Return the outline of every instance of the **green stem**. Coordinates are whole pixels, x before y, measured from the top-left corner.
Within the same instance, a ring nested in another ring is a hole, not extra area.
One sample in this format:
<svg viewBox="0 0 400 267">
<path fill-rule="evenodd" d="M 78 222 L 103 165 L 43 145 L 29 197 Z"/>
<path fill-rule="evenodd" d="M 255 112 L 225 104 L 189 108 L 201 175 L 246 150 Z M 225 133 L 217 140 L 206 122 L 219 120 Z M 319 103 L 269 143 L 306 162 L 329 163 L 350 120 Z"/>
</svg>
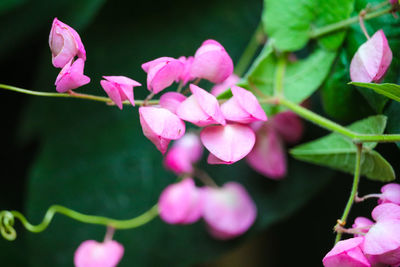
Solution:
<svg viewBox="0 0 400 267">
<path fill-rule="evenodd" d="M 238 62 L 236 65 L 234 73 L 240 77 L 243 76 L 243 75 L 250 64 L 259 46 L 259 45 L 263 43 L 259 40 L 264 37 L 263 27 L 261 22 L 260 22 L 249 42 Z"/>
<path fill-rule="evenodd" d="M 17 211 L 0 211 L 0 231 L 4 238 L 9 240 L 13 240 L 17 237 L 13 226 L 15 218 L 19 219 L 25 228 L 29 231 L 36 233 L 42 232 L 48 227 L 56 213 L 59 213 L 78 221 L 85 223 L 103 225 L 111 227 L 115 229 L 132 229 L 143 225 L 149 222 L 158 215 L 158 206 L 156 205 L 144 213 L 137 217 L 126 220 L 118 220 L 100 216 L 89 215 L 83 214 L 68 208 L 58 205 L 52 205 L 47 211 L 41 223 L 37 225 L 31 225 L 23 214 Z"/>
<path fill-rule="evenodd" d="M 286 58 L 286 54 L 284 54 L 279 57 L 275 74 L 274 92 L 274 96 L 279 97 L 283 97 L 284 82 L 284 78 L 286 67 L 287 60 Z"/>
<path fill-rule="evenodd" d="M 359 18 L 358 16 L 355 16 L 348 19 L 319 28 L 312 30 L 310 34 L 310 38 L 318 38 L 324 35 L 332 33 L 346 28 L 353 24 L 358 22 Z M 390 13 L 393 9 L 391 6 L 387 7 L 387 8 L 369 13 L 365 15 L 364 20 L 368 20 L 374 18 Z"/>
<path fill-rule="evenodd" d="M 364 134 L 357 133 L 352 131 L 347 128 L 336 123 L 309 110 L 284 98 L 279 98 L 279 104 L 286 107 L 294 112 L 300 116 L 312 122 L 321 127 L 331 131 L 339 133 L 348 137 L 352 139 L 354 143 L 367 142 L 400 142 L 400 134 Z"/>
<path fill-rule="evenodd" d="M 358 187 L 360 178 L 361 166 L 362 149 L 363 143 L 358 143 L 360 144 L 356 144 L 357 148 L 356 159 L 354 174 L 353 183 L 351 193 L 347 203 L 345 209 L 341 218 L 338 222 L 338 227 L 342 227 L 345 225 L 352 206 L 356 197 L 358 191 Z M 335 244 L 339 241 L 340 241 L 342 234 L 341 232 L 337 232 L 336 238 L 335 240 Z"/>
</svg>

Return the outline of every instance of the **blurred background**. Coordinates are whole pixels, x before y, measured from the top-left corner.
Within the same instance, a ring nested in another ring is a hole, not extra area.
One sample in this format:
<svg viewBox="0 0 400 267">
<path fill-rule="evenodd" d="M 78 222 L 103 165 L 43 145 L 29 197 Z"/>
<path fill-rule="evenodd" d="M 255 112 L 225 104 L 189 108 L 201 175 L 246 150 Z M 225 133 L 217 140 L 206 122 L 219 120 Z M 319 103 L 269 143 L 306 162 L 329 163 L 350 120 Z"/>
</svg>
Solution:
<svg viewBox="0 0 400 267">
<path fill-rule="evenodd" d="M 162 169 L 162 156 L 142 134 L 136 108 L 126 107 L 121 111 L 115 107 L 74 99 L 51 99 L 0 91 L 0 116 L 2 143 L 0 154 L 1 180 L 0 209 L 16 209 L 22 211 L 32 223 L 39 223 L 48 207 L 53 204 L 60 204 L 81 212 L 123 219 L 134 217 L 150 208 L 157 200 L 162 188 L 175 181 L 174 175 Z M 48 39 L 53 18 L 57 17 L 78 31 L 87 51 L 86 73 L 93 81 L 77 91 L 105 96 L 99 84 L 102 75 L 125 75 L 145 84 L 146 76 L 140 67 L 142 63 L 163 56 L 191 56 L 204 40 L 211 38 L 220 41 L 236 63 L 260 20 L 263 5 L 262 0 L 233 1 L 215 0 L 194 1 L 180 0 L 165 1 L 83 0 L 79 1 L 61 0 L 1 0 L 0 5 L 0 83 L 41 91 L 55 92 L 54 82 L 59 70 L 52 67 Z M 202 222 L 187 226 L 170 226 L 157 219 L 139 229 L 117 231 L 115 238 L 125 246 L 125 254 L 119 266 L 321 266 L 321 260 L 333 245 L 334 237 L 332 229 L 343 210 L 351 188 L 351 176 L 289 159 L 289 173 L 285 180 L 277 182 L 258 175 L 242 162 L 229 166 L 207 166 L 204 159 L 202 165 L 220 185 L 232 179 L 243 183 L 258 204 L 258 218 L 253 228 L 244 236 L 229 242 L 216 241 L 209 237 Z M 89 239 L 102 240 L 105 232 L 105 227 L 82 224 L 57 214 L 49 228 L 44 233 L 34 234 L 27 231 L 17 222 L 17 240 L 12 242 L 0 239 L 1 266 L 73 266 L 73 252 L 82 241 Z M 379 150 L 398 171 L 399 159 L 396 145 L 379 145 Z M 355 206 L 352 215 L 368 215 L 376 201 L 372 200 Z M 306 123 L 305 141 L 324 135 L 325 131 Z M 363 180 L 360 189 L 362 195 L 378 191 L 381 184 Z M 311 108 L 324 115 L 319 95 L 312 97 Z M 135 89 L 135 97 L 142 100 L 148 92 L 144 86 Z"/>
</svg>

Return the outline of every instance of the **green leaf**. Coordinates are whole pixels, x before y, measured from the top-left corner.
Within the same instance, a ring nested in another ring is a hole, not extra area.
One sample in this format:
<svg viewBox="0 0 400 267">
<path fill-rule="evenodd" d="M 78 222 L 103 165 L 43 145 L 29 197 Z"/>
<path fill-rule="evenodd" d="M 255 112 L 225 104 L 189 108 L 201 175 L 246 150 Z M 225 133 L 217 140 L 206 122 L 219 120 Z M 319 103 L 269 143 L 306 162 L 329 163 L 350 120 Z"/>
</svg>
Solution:
<svg viewBox="0 0 400 267">
<path fill-rule="evenodd" d="M 275 41 L 276 48 L 282 51 L 295 51 L 304 47 L 310 39 L 310 34 L 314 28 L 322 27 L 348 18 L 353 10 L 354 0 L 303 0 L 299 1 L 287 0 L 264 0 L 264 10 L 262 15 L 262 19 L 267 35 Z M 335 51 L 340 46 L 344 38 L 345 32 L 337 32 L 319 39 L 319 42 L 324 48 Z"/>
<path fill-rule="evenodd" d="M 386 83 L 380 84 L 372 83 L 352 82 L 348 83 L 350 84 L 364 88 L 368 88 L 371 89 L 377 93 L 385 96 L 398 102 L 400 102 L 400 86 L 396 84 L 390 83 Z"/>
<path fill-rule="evenodd" d="M 350 173 L 354 172 L 356 156 L 356 147 L 351 140 L 337 133 L 333 133 L 321 138 L 305 144 L 300 145 L 291 150 L 291 154 L 298 159 L 320 165 L 329 167 Z M 392 167 L 380 154 L 372 150 L 378 143 L 365 143 L 363 147 L 361 167 L 361 174 L 372 180 L 376 180 L 384 182 L 395 180 L 395 175 Z M 378 115 L 354 123 L 347 128 L 356 132 L 368 134 L 382 134 L 386 125 L 386 117 L 382 115 Z"/>
</svg>

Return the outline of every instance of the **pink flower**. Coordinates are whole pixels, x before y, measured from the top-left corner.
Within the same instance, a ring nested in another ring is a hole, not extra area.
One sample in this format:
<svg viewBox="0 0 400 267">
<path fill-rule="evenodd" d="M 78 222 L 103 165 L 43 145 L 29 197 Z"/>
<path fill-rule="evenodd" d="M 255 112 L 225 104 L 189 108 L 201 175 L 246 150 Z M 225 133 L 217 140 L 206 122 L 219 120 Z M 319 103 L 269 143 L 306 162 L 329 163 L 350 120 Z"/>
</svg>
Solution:
<svg viewBox="0 0 400 267">
<path fill-rule="evenodd" d="M 176 114 L 176 111 L 181 102 L 183 102 L 186 98 L 183 94 L 176 92 L 166 92 L 160 97 L 159 104 L 160 106 L 169 110 L 173 113 Z"/>
<path fill-rule="evenodd" d="M 75 89 L 89 83 L 91 79 L 83 74 L 84 66 L 84 61 L 79 57 L 72 65 L 70 60 L 62 69 L 55 81 L 56 89 L 59 93 L 64 93 L 70 90 Z"/>
<path fill-rule="evenodd" d="M 194 56 L 194 60 L 191 67 L 191 75 L 194 77 L 206 79 L 214 83 L 221 83 L 230 76 L 233 72 L 233 64 L 232 60 L 224 48 L 221 44 L 214 40 L 206 40 L 196 52 Z"/>
<path fill-rule="evenodd" d="M 82 243 L 75 252 L 74 259 L 74 263 L 76 267 L 114 267 L 118 264 L 122 257 L 124 253 L 124 247 L 119 243 L 115 241 L 111 240 L 100 243 L 94 240 L 87 240 Z"/>
<path fill-rule="evenodd" d="M 190 178 L 186 178 L 180 182 L 175 184 L 170 185 L 164 189 L 161 195 L 158 203 L 160 216 L 162 220 L 170 224 L 190 224 L 195 222 L 201 217 L 203 204 L 202 199 L 202 195 L 199 189 L 195 185 L 194 181 Z"/>
<path fill-rule="evenodd" d="M 243 186 L 235 182 L 231 182 L 224 184 L 223 188 L 217 188 L 205 187 L 203 193 L 204 202 L 203 213 L 203 217 L 208 227 L 210 234 L 214 237 L 222 240 L 231 239 L 241 235 L 249 229 L 256 219 L 257 211 L 255 204 Z"/>
<path fill-rule="evenodd" d="M 390 0 L 391 5 L 395 6 L 399 4 L 399 0 Z"/>
<path fill-rule="evenodd" d="M 323 265 L 326 267 L 369 267 L 371 266 L 366 257 L 361 250 L 361 246 L 363 242 L 364 238 L 362 237 L 356 237 L 345 240 L 339 241 L 334 247 L 323 259 Z"/>
<path fill-rule="evenodd" d="M 211 153 L 208 162 L 211 164 L 231 164 L 245 157 L 253 148 L 255 141 L 255 135 L 253 130 L 249 126 L 238 124 L 228 124 L 224 126 L 209 126 L 203 129 L 200 135 L 201 140 L 203 144 Z"/>
<path fill-rule="evenodd" d="M 194 76 L 193 78 L 190 72 L 192 64 L 194 60 L 194 57 L 191 56 L 186 58 L 187 57 L 182 56 L 177 59 L 184 64 L 184 67 L 182 72 L 178 79 L 178 81 L 181 81 L 185 86 L 187 83 L 188 82 L 194 80 Z"/>
<path fill-rule="evenodd" d="M 203 89 L 193 84 L 190 84 L 190 90 L 194 94 L 190 96 L 180 104 L 175 113 L 182 119 L 190 122 L 200 127 L 206 126 L 212 124 L 220 124 L 225 125 L 226 123 L 225 119 L 222 113 L 217 99 L 212 95 Z"/>
<path fill-rule="evenodd" d="M 236 75 L 233 72 L 229 77 L 222 82 L 213 86 L 211 90 L 211 94 L 212 94 L 215 96 L 217 96 L 222 93 L 229 89 L 232 86 L 239 82 L 240 78 Z"/>
<path fill-rule="evenodd" d="M 374 222 L 367 218 L 363 217 L 357 217 L 354 221 L 353 225 L 351 226 L 354 228 L 356 228 L 360 231 L 358 232 L 366 233 L 368 232 L 370 227 L 374 224 Z M 356 235 L 354 236 L 358 236 L 360 235 Z"/>
<path fill-rule="evenodd" d="M 371 215 L 374 220 L 377 221 L 392 219 L 400 220 L 400 206 L 392 203 L 384 203 L 375 207 L 372 212 Z"/>
<path fill-rule="evenodd" d="M 185 123 L 174 114 L 168 110 L 164 108 L 156 107 L 149 107 L 145 106 L 139 108 L 140 121 L 144 135 L 153 143 L 163 155 L 167 150 L 168 145 L 171 140 L 175 140 L 180 138 L 184 135 L 185 131 Z"/>
<path fill-rule="evenodd" d="M 236 86 L 232 86 L 231 89 L 233 96 L 221 106 L 222 113 L 227 120 L 233 121 L 246 124 L 251 122 L 260 121 L 267 121 L 267 117 L 264 111 L 260 105 L 256 97 L 249 91 L 243 88 Z"/>
<path fill-rule="evenodd" d="M 380 82 L 385 74 L 392 61 L 392 52 L 389 46 L 385 35 L 383 31 L 379 30 L 366 42 L 360 46 L 353 58 L 351 62 L 350 69 L 350 74 L 352 82 Z"/>
<path fill-rule="evenodd" d="M 178 175 L 183 174 L 189 174 L 193 172 L 193 164 L 200 160 L 203 152 L 203 148 L 199 138 L 196 134 L 192 133 L 186 133 L 182 138 L 174 142 L 174 143 L 170 150 L 168 151 L 164 160 L 164 165 L 169 169 L 173 171 Z"/>
<path fill-rule="evenodd" d="M 103 88 L 111 100 L 122 110 L 124 100 L 128 100 L 135 107 L 133 88 L 137 86 L 141 86 L 141 84 L 127 77 L 123 76 L 104 76 L 102 77 L 107 80 L 101 80 L 100 83 Z"/>
<path fill-rule="evenodd" d="M 55 18 L 53 22 L 49 37 L 49 44 L 52 54 L 52 62 L 55 67 L 62 68 L 77 56 L 85 61 L 86 59 L 86 52 L 82 42 L 79 35 L 74 29 Z"/>
<path fill-rule="evenodd" d="M 381 189 L 381 193 L 378 202 L 379 204 L 386 203 L 393 203 L 399 205 L 400 205 L 400 184 L 392 183 L 384 185 Z"/>
<path fill-rule="evenodd" d="M 303 124 L 300 118 L 293 112 L 289 111 L 285 111 L 279 113 L 274 116 L 272 120 L 273 128 L 277 130 L 282 139 L 289 144 L 293 144 L 299 142 L 303 134 L 304 130 Z"/>
<path fill-rule="evenodd" d="M 178 60 L 170 57 L 162 57 L 152 61 L 142 64 L 142 68 L 147 74 L 147 86 L 150 91 L 156 94 L 168 87 L 176 80 L 178 80 L 184 69 L 184 64 Z"/>
</svg>

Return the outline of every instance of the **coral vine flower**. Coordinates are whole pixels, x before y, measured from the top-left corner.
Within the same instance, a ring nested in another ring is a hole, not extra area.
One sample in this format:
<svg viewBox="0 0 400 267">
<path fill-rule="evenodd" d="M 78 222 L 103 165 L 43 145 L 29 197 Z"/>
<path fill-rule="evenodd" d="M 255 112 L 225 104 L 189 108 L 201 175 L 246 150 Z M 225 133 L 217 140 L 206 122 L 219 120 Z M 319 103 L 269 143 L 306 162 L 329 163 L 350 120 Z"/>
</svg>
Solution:
<svg viewBox="0 0 400 267">
<path fill-rule="evenodd" d="M 85 61 L 86 59 L 86 52 L 80 37 L 78 33 L 74 29 L 55 18 L 53 22 L 49 37 L 49 44 L 52 54 L 52 62 L 54 66 L 58 68 L 62 68 L 77 56 Z"/>
<path fill-rule="evenodd" d="M 233 121 L 246 124 L 251 122 L 260 121 L 267 121 L 267 117 L 264 111 L 260 105 L 256 97 L 249 91 L 243 88 L 236 86 L 232 86 L 231 89 L 233 96 L 221 106 L 222 113 L 227 120 Z"/>
<path fill-rule="evenodd" d="M 235 182 L 228 182 L 221 188 L 217 188 L 207 187 L 203 189 L 204 206 L 203 209 L 203 217 L 208 227 L 210 234 L 215 238 L 223 240 L 235 238 L 248 230 L 255 221 L 257 214 L 257 210 L 255 204 L 243 186 Z"/>
<path fill-rule="evenodd" d="M 144 135 L 153 143 L 163 155 L 167 150 L 168 145 L 171 140 L 175 140 L 180 138 L 184 135 L 185 131 L 185 125 L 183 121 L 170 111 L 164 108 L 156 107 L 149 107 L 140 107 L 139 109 L 140 121 Z"/>
<path fill-rule="evenodd" d="M 123 105 L 122 102 L 127 99 L 134 107 L 135 105 L 134 98 L 133 87 L 137 86 L 141 86 L 141 84 L 127 77 L 123 76 L 104 76 L 102 77 L 107 80 L 101 80 L 100 83 L 103 88 L 112 101 L 122 110 Z"/>
<path fill-rule="evenodd" d="M 118 264 L 122 257 L 124 253 L 124 247 L 119 243 L 115 241 L 111 240 L 100 243 L 94 240 L 87 240 L 82 243 L 75 252 L 74 259 L 74 263 L 76 267 L 114 267 Z"/>
<path fill-rule="evenodd" d="M 176 80 L 178 80 L 184 70 L 184 64 L 180 61 L 176 59 L 169 57 L 162 57 L 152 61 L 142 64 L 142 68 L 147 74 L 147 86 L 150 91 L 156 94 L 168 87 Z"/>
<path fill-rule="evenodd" d="M 225 119 L 221 111 L 218 101 L 214 96 L 203 89 L 193 84 L 190 84 L 190 89 L 193 94 L 181 103 L 177 109 L 177 115 L 182 119 L 190 122 L 200 127 L 206 126 L 212 124 L 220 124 L 225 125 L 226 123 Z"/>
<path fill-rule="evenodd" d="M 220 164 L 223 162 L 225 164 L 231 164 L 245 157 L 252 149 L 255 143 L 255 133 L 251 128 L 245 125 L 237 124 L 228 124 L 224 126 L 209 126 L 203 129 L 200 136 L 203 145 L 214 155 L 209 158 L 208 163 L 213 164 Z M 213 156 L 214 156 L 220 160 L 218 162 Z"/>
<path fill-rule="evenodd" d="M 351 62 L 350 69 L 350 74 L 352 82 L 380 82 L 385 74 L 392 61 L 392 52 L 389 46 L 385 35 L 383 31 L 379 30 L 366 42 L 359 47 Z"/>
<path fill-rule="evenodd" d="M 230 76 L 221 83 L 214 85 L 211 90 L 211 94 L 217 96 L 229 89 L 232 86 L 239 82 L 240 78 L 236 75 L 233 72 Z"/>
<path fill-rule="evenodd" d="M 371 265 L 364 254 L 361 248 L 364 238 L 362 237 L 356 237 L 345 240 L 339 241 L 334 247 L 323 259 L 323 265 L 326 267 L 370 267 Z"/>
<path fill-rule="evenodd" d="M 368 232 L 370 227 L 374 224 L 374 222 L 367 218 L 363 217 L 357 217 L 354 221 L 353 225 L 351 226 L 354 228 L 358 228 L 359 230 L 359 232 L 366 233 Z M 356 235 L 354 236 L 358 236 L 360 235 Z"/>
<path fill-rule="evenodd" d="M 186 58 L 187 57 L 182 56 L 177 59 L 184 64 L 184 66 L 183 70 L 178 79 L 178 81 L 181 81 L 183 85 L 185 85 L 190 81 L 194 80 L 194 78 L 191 74 L 190 72 L 194 58 L 194 57 L 191 56 Z"/>
<path fill-rule="evenodd" d="M 175 184 L 170 185 L 164 189 L 161 195 L 158 203 L 160 216 L 162 220 L 170 224 L 190 224 L 196 221 L 201 218 L 203 204 L 202 199 L 202 195 L 200 189 L 196 188 L 194 181 L 190 178 L 186 178 L 180 182 Z"/>
<path fill-rule="evenodd" d="M 56 89 L 59 93 L 64 93 L 70 90 L 75 89 L 89 83 L 91 79 L 83 74 L 84 66 L 84 61 L 79 57 L 72 65 L 70 60 L 62 69 L 55 81 Z"/>
<path fill-rule="evenodd" d="M 191 75 L 194 77 L 206 79 L 214 83 L 221 83 L 230 76 L 233 72 L 233 64 L 232 60 L 229 55 L 221 44 L 214 40 L 206 40 L 196 52 L 194 56 L 194 60 L 191 67 Z"/>
<path fill-rule="evenodd" d="M 384 185 L 381 189 L 381 193 L 378 200 L 379 204 L 384 203 L 393 203 L 399 205 L 400 205 L 400 184 L 392 183 Z"/>
<path fill-rule="evenodd" d="M 168 151 L 164 160 L 164 165 L 169 169 L 173 171 L 178 175 L 183 174 L 189 174 L 193 172 L 193 164 L 197 162 L 201 157 L 203 152 L 203 148 L 199 136 L 193 133 L 187 133 L 180 139 L 174 142 L 174 143 L 170 150 Z"/>
<path fill-rule="evenodd" d="M 160 106 L 169 110 L 173 113 L 176 114 L 176 111 L 181 102 L 183 102 L 186 98 L 183 94 L 176 92 L 166 92 L 168 93 L 164 93 L 160 98 L 159 103 Z"/>
</svg>

